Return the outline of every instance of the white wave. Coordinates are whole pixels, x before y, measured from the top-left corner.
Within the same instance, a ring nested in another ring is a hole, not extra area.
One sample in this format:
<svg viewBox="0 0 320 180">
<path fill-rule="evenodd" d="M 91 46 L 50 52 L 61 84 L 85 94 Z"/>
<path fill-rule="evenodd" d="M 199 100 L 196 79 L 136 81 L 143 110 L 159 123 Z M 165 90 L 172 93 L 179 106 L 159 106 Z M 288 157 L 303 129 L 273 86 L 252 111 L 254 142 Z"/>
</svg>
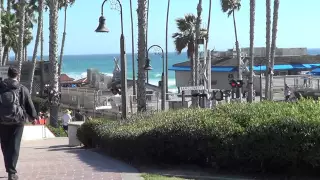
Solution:
<svg viewBox="0 0 320 180">
<path fill-rule="evenodd" d="M 113 73 L 102 73 L 108 76 L 113 76 Z"/>
<path fill-rule="evenodd" d="M 162 76 L 162 73 L 158 73 L 153 76 L 157 78 Z"/>
<path fill-rule="evenodd" d="M 64 71 L 64 74 L 66 74 L 71 78 L 75 79 L 76 80 L 81 79 L 87 77 L 87 72 L 71 72 L 65 73 Z"/>
</svg>

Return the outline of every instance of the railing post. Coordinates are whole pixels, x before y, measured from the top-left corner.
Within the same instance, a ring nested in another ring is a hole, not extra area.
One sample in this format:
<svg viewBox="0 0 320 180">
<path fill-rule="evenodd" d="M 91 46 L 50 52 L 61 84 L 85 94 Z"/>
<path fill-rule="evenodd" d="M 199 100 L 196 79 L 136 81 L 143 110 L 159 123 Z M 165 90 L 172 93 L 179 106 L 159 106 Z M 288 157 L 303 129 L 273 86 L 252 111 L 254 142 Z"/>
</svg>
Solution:
<svg viewBox="0 0 320 180">
<path fill-rule="evenodd" d="M 182 98 L 182 108 L 184 108 L 185 102 L 185 91 L 183 91 L 181 92 Z"/>
</svg>

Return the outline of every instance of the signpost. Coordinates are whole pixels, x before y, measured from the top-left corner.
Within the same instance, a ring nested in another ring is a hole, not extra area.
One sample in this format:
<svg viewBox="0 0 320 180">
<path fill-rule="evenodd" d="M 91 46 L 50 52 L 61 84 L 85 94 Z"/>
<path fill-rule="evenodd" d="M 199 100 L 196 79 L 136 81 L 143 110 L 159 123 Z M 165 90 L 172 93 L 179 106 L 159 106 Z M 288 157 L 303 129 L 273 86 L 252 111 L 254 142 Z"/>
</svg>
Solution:
<svg viewBox="0 0 320 180">
<path fill-rule="evenodd" d="M 0 81 L 1 81 L 7 78 L 8 71 L 9 67 L 7 66 L 4 66 L 0 67 Z"/>
</svg>

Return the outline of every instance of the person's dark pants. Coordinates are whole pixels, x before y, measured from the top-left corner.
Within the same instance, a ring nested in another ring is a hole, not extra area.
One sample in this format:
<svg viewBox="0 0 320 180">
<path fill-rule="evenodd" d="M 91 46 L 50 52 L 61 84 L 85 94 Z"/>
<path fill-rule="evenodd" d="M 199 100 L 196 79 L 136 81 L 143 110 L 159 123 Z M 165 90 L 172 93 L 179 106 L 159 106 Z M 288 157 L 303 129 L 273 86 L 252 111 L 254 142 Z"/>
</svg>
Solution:
<svg viewBox="0 0 320 180">
<path fill-rule="evenodd" d="M 288 96 L 285 96 L 285 100 L 288 101 L 290 99 L 290 95 L 286 95 Z"/>
<path fill-rule="evenodd" d="M 6 172 L 10 174 L 14 174 L 17 173 L 16 168 L 20 150 L 20 146 L 24 127 L 24 125 L 4 125 L 0 124 L 0 135 L 1 147 L 3 154 L 6 171 Z"/>
</svg>

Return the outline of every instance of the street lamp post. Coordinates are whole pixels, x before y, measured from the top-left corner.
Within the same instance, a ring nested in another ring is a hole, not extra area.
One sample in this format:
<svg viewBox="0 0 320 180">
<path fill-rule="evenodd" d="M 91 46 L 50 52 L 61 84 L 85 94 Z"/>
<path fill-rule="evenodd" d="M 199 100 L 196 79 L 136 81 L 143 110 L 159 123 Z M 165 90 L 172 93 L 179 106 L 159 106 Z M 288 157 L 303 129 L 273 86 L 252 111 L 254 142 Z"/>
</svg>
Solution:
<svg viewBox="0 0 320 180">
<path fill-rule="evenodd" d="M 162 47 L 158 45 L 153 45 L 149 47 L 147 51 L 147 55 L 149 54 L 149 50 L 153 48 L 155 50 L 155 54 L 157 54 L 161 55 L 162 63 L 162 71 L 161 82 L 162 80 L 161 89 L 161 109 L 164 111 L 166 108 L 166 86 L 167 88 L 165 73 L 165 66 L 164 51 Z M 145 65 L 144 69 L 147 71 L 152 70 L 151 64 L 150 63 L 150 59 L 148 58 Z"/>
<path fill-rule="evenodd" d="M 119 0 L 115 0 L 118 2 L 121 19 L 121 26 L 120 45 L 120 50 L 121 70 L 121 93 L 122 109 L 121 107 L 122 118 L 125 119 L 127 118 L 128 107 L 127 106 L 127 65 L 125 47 L 125 39 L 123 31 L 123 16 L 122 5 L 120 1 Z M 106 27 L 105 22 L 106 19 L 103 14 L 103 10 L 104 4 L 109 0 L 104 0 L 101 7 L 101 15 L 99 19 L 99 24 L 98 28 L 94 31 L 99 32 L 109 32 L 109 29 Z M 115 5 L 117 4 L 112 4 Z"/>
</svg>

